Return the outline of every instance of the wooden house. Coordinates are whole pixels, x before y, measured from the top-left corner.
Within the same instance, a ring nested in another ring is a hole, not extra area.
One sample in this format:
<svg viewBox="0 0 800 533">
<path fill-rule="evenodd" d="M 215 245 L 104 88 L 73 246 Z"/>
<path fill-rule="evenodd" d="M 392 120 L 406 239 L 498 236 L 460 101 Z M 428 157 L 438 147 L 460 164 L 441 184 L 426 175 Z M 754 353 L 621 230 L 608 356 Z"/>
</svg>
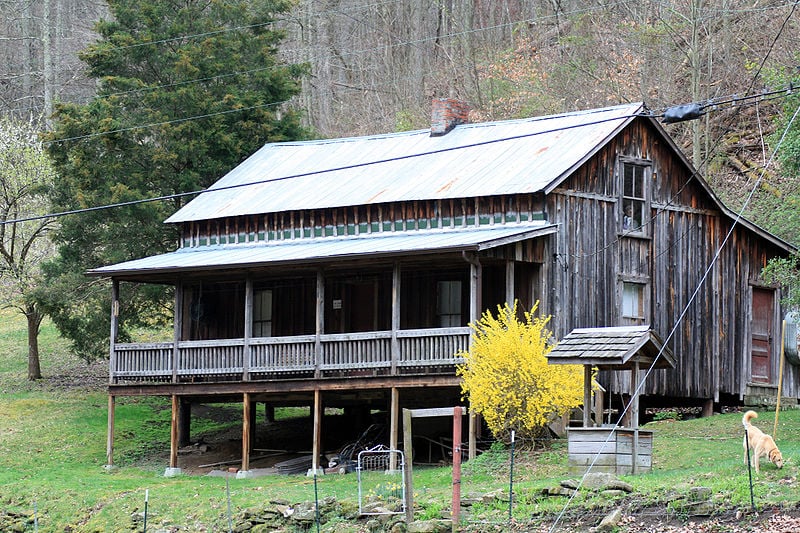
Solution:
<svg viewBox="0 0 800 533">
<path fill-rule="evenodd" d="M 182 238 L 177 251 L 95 269 L 89 274 L 113 279 L 113 307 L 109 395 L 109 465 L 112 461 L 114 397 L 132 395 L 164 395 L 173 398 L 172 469 L 178 468 L 176 446 L 187 440 L 190 405 L 202 401 L 235 401 L 243 404 L 243 471 L 247 471 L 254 405 L 313 404 L 315 417 L 314 455 L 323 446 L 319 417 L 323 406 L 384 409 L 389 411 L 395 444 L 399 407 L 453 406 L 461 401 L 455 353 L 469 346 L 469 324 L 485 310 L 516 299 L 527 309 L 538 300 L 558 339 L 575 329 L 648 324 L 673 352 L 676 369 L 657 370 L 646 380 L 642 402 L 741 402 L 750 395 L 775 396 L 779 371 L 780 291 L 760 280 L 761 269 L 771 257 L 788 255 L 792 246 L 732 213 L 718 199 L 658 122 L 641 104 L 490 123 L 466 124 L 467 108 L 455 100 L 436 100 L 433 129 L 364 137 L 267 144 L 166 221 L 179 226 Z M 117 313 L 125 313 L 125 302 L 119 300 L 119 283 L 154 283 L 174 291 L 174 339 L 158 343 L 120 343 L 116 338 Z M 611 398 L 630 393 L 630 380 L 608 371 L 599 377 Z M 800 371 L 789 364 L 782 375 L 784 396 L 800 397 Z"/>
</svg>

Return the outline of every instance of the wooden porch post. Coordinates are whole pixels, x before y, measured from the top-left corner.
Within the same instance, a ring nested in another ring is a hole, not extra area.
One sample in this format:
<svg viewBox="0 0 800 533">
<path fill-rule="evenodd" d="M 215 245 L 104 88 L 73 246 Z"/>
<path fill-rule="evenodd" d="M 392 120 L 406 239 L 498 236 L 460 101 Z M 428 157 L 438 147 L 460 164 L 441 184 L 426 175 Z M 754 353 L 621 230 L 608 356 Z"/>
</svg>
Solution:
<svg viewBox="0 0 800 533">
<path fill-rule="evenodd" d="M 477 322 L 480 318 L 482 310 L 482 270 L 481 265 L 476 255 L 464 253 L 464 258 L 469 262 L 470 266 L 470 322 Z"/>
<path fill-rule="evenodd" d="M 506 285 L 505 289 L 506 293 L 506 302 L 510 305 L 512 305 L 516 297 L 515 290 L 515 264 L 513 260 L 506 260 Z"/>
<path fill-rule="evenodd" d="M 250 393 L 243 393 L 242 436 L 242 463 L 240 471 L 237 475 L 237 478 L 249 477 L 250 473 L 250 467 L 249 462 L 250 458 L 251 438 L 251 397 Z"/>
<path fill-rule="evenodd" d="M 115 396 L 109 394 L 108 401 L 108 407 L 107 438 L 107 462 L 105 468 L 108 469 L 113 469 L 114 432 L 115 418 Z"/>
<path fill-rule="evenodd" d="M 316 327 L 315 350 L 315 377 L 318 378 L 321 376 L 322 352 L 321 343 L 321 336 L 324 331 L 324 278 L 322 269 L 317 269 L 316 292 Z"/>
<path fill-rule="evenodd" d="M 113 383 L 114 381 L 116 369 L 116 357 L 115 346 L 118 334 L 119 306 L 119 281 L 116 279 L 112 279 L 112 304 L 111 315 L 110 336 L 109 383 Z"/>
<path fill-rule="evenodd" d="M 395 261 L 393 265 L 392 280 L 392 295 L 391 293 L 392 303 L 391 328 L 392 332 L 391 343 L 391 374 L 396 376 L 398 363 L 400 357 L 399 350 L 399 342 L 397 336 L 400 326 L 400 305 L 401 275 L 399 262 Z M 394 398 L 394 388 L 393 390 L 393 400 Z"/>
<path fill-rule="evenodd" d="M 183 284 L 177 281 L 175 288 L 174 315 L 173 349 L 172 358 L 172 381 L 177 383 L 178 379 L 179 347 L 179 343 L 181 339 L 183 324 L 183 301 L 184 295 Z"/>
<path fill-rule="evenodd" d="M 170 456 L 169 465 L 164 474 L 165 477 L 173 477 L 177 475 L 181 472 L 178 466 L 178 429 L 179 397 L 173 394 L 171 397 L 171 420 L 170 443 Z"/>
<path fill-rule="evenodd" d="M 399 408 L 399 390 L 395 387 L 391 387 L 391 394 L 390 417 L 390 438 L 389 446 L 390 450 L 397 450 L 398 442 L 398 430 Z M 390 458 L 389 471 L 394 473 L 397 469 L 397 453 L 391 453 Z"/>
<path fill-rule="evenodd" d="M 252 278 L 248 275 L 246 280 L 245 291 L 244 330 L 243 362 L 243 381 L 249 381 L 250 377 L 249 374 L 251 354 L 250 351 L 250 343 L 252 335 L 253 318 L 253 300 L 254 298 Z"/>
<path fill-rule="evenodd" d="M 311 475 L 315 475 L 320 472 L 319 465 L 319 458 L 321 454 L 321 446 L 322 418 L 323 414 L 320 389 L 316 388 L 314 392 L 313 419 L 313 432 L 312 455 L 312 470 L 307 474 Z"/>
</svg>

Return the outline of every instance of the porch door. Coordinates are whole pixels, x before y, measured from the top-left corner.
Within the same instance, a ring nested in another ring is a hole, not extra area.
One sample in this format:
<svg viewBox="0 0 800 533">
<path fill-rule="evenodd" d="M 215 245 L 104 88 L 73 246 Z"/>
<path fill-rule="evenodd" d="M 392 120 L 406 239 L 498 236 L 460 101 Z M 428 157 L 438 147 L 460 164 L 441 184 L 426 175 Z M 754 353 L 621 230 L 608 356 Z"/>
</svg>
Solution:
<svg viewBox="0 0 800 533">
<path fill-rule="evenodd" d="M 753 288 L 752 295 L 751 350 L 751 379 L 755 382 L 770 382 L 770 355 L 772 351 L 772 341 L 774 306 L 774 294 L 772 290 Z"/>
<path fill-rule="evenodd" d="M 356 282 L 348 285 L 349 298 L 347 303 L 349 315 L 349 324 L 346 324 L 346 331 L 351 332 L 357 332 L 376 331 L 378 328 L 378 299 L 377 281 L 368 281 L 366 282 Z"/>
</svg>

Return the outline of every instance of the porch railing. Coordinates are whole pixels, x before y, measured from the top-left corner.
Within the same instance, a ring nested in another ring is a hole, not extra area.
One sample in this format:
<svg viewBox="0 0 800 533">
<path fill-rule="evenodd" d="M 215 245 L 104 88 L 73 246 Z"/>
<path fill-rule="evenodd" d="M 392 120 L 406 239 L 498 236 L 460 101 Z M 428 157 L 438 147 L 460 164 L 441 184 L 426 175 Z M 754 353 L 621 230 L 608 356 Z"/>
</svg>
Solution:
<svg viewBox="0 0 800 533">
<path fill-rule="evenodd" d="M 379 370 L 389 374 L 438 367 L 444 372 L 452 372 L 452 366 L 462 361 L 456 355 L 459 351 L 468 349 L 470 333 L 469 327 L 368 332 L 360 333 L 294 336 L 253 338 L 247 343 L 242 338 L 206 341 L 180 341 L 176 351 L 172 342 L 152 343 L 116 343 L 112 352 L 110 364 L 110 378 L 112 383 L 124 381 L 183 381 L 203 377 L 204 381 L 257 379 L 287 375 L 316 375 L 321 376 L 363 370 Z"/>
</svg>

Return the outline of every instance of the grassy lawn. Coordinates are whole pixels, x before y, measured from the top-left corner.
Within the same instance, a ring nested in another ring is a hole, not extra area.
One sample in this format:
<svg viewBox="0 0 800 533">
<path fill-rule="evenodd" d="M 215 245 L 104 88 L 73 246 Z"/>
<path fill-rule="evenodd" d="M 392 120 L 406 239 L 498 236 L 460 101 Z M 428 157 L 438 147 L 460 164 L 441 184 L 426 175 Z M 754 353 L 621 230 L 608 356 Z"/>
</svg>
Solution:
<svg viewBox="0 0 800 533">
<path fill-rule="evenodd" d="M 227 531 L 227 492 L 224 478 L 205 476 L 162 477 L 168 458 L 170 413 L 167 399 L 119 398 L 117 403 L 115 460 L 120 469 L 105 471 L 107 397 L 102 387 L 56 387 L 46 377 L 67 368 L 79 374 L 84 364 L 70 355 L 67 345 L 47 322 L 42 331 L 42 365 L 46 380 L 33 384 L 26 382 L 24 323 L 6 311 L 0 312 L 0 512 L 36 513 L 39 531 L 108 532 L 137 530 L 131 517 L 143 510 L 146 490 L 149 494 L 149 520 L 154 530 L 191 531 Z M 743 467 L 741 414 L 733 413 L 695 420 L 653 422 L 646 427 L 655 431 L 652 473 L 623 478 L 634 487 L 636 505 L 667 508 L 676 495 L 686 494 L 694 487 L 709 487 L 719 510 L 749 508 L 750 498 L 747 467 Z M 565 441 L 554 441 L 546 451 L 517 452 L 514 468 L 515 520 L 525 522 L 533 517 L 552 516 L 567 506 L 572 513 L 605 512 L 620 501 L 595 495 L 581 495 L 568 503 L 565 497 L 544 497 L 541 490 L 558 485 L 561 480 L 579 477 L 568 473 Z M 315 488 L 320 499 L 332 496 L 352 507 L 357 506 L 358 490 L 356 474 L 322 476 L 315 481 L 304 476 L 270 476 L 252 479 L 230 479 L 230 493 L 234 513 L 278 499 L 293 503 L 314 500 Z M 777 439 L 786 463 L 782 471 L 762 462 L 762 473 L 752 475 L 757 508 L 797 506 L 797 458 L 800 451 L 800 410 L 781 412 Z M 508 493 L 509 483 L 509 450 L 498 446 L 464 467 L 461 494 Z M 437 517 L 450 508 L 451 468 L 443 467 L 415 468 L 414 486 L 417 518 Z M 473 506 L 468 519 L 500 523 L 507 519 L 508 503 L 501 499 Z M 193 431 L 200 435 L 234 427 L 239 423 L 200 419 L 193 421 Z M 762 411 L 755 424 L 772 434 L 773 413 Z"/>
</svg>

